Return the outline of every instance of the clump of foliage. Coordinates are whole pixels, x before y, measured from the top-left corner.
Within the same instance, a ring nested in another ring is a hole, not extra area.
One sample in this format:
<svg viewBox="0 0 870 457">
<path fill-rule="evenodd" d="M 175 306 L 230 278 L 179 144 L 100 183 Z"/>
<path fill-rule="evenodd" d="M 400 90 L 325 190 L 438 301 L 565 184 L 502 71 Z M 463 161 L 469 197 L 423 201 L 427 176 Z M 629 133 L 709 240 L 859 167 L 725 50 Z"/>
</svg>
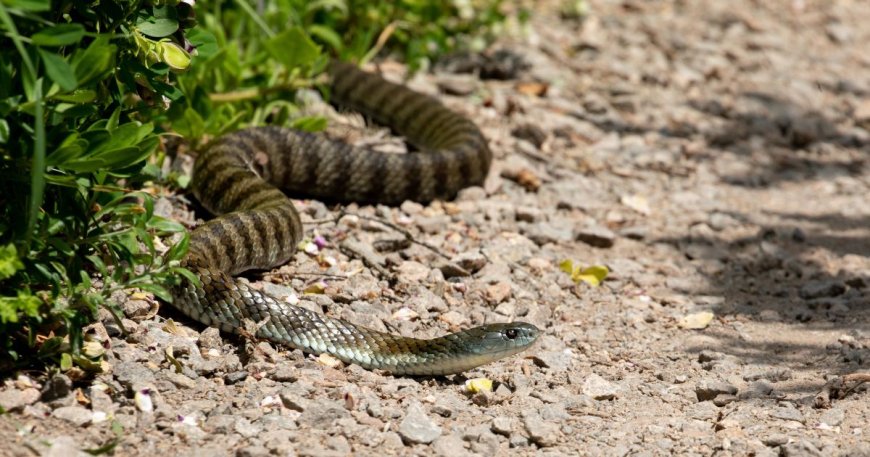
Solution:
<svg viewBox="0 0 870 457">
<path fill-rule="evenodd" d="M 367 0 L 306 0 L 201 2 L 194 7 L 194 0 L 149 0 L 134 2 L 88 2 L 81 0 L 3 0 L 0 4 L 0 226 L 0 368 L 59 361 L 64 369 L 74 360 L 84 367 L 82 329 L 102 306 L 121 316 L 109 297 L 119 290 L 139 289 L 169 301 L 168 289 L 190 273 L 177 265 L 187 249 L 184 227 L 154 213 L 154 200 L 170 183 L 185 187 L 186 177 L 161 174 L 167 154 L 160 137 L 180 136 L 191 146 L 232 129 L 267 123 L 317 130 L 326 126 L 323 119 L 301 117 L 293 96 L 298 88 L 315 86 L 330 57 L 367 62 L 384 48 L 405 56 L 414 67 L 425 66 L 430 59 L 461 47 L 477 48 L 501 27 L 507 10 L 502 0 Z"/>
<path fill-rule="evenodd" d="M 188 4 L 161 2 L 143 6 L 136 2 L 53 2 L 46 0 L 19 0 L 0 3 L 0 22 L 5 44 L 0 49 L 0 265 L 0 334 L 4 335 L 1 355 L 8 364 L 28 355 L 28 362 L 57 359 L 62 347 L 78 353 L 82 343 L 82 328 L 115 291 L 136 287 L 167 299 L 167 289 L 184 271 L 176 266 L 184 251 L 184 241 L 164 253 L 157 250 L 163 238 L 185 230 L 179 224 L 155 215 L 152 195 L 145 191 L 158 174 L 158 167 L 148 161 L 160 142 L 151 117 L 163 110 L 161 99 L 181 95 L 171 83 L 171 71 L 185 69 L 191 61 L 180 39 L 191 11 Z"/>
</svg>

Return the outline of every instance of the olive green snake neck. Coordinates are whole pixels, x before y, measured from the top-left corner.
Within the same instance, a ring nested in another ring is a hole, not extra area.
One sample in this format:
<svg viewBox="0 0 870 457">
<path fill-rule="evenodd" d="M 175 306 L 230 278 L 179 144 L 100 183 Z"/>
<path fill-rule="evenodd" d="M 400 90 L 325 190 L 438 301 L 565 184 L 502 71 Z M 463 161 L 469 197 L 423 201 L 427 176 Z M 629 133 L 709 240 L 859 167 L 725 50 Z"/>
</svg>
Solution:
<svg viewBox="0 0 870 457">
<path fill-rule="evenodd" d="M 269 269 L 289 261 L 304 233 L 298 212 L 283 190 L 337 200 L 398 204 L 405 200 L 427 201 L 452 198 L 462 187 L 482 184 L 491 163 L 491 154 L 483 135 L 471 121 L 453 112 L 434 99 L 362 71 L 349 64 L 335 62 L 330 65 L 332 101 L 367 115 L 404 136 L 421 151 L 396 155 L 358 148 L 317 135 L 278 127 L 250 128 L 223 136 L 201 150 L 194 167 L 192 186 L 195 196 L 206 209 L 219 216 L 196 228 L 191 234 L 189 251 L 182 263 L 198 277 L 200 284 L 186 282 L 173 289 L 173 306 L 202 324 L 218 326 L 222 331 L 240 333 L 246 320 L 261 323 L 256 336 L 316 354 L 327 353 L 345 362 L 371 369 L 382 369 L 398 375 L 441 375 L 461 372 L 525 350 L 540 334 L 534 325 L 523 323 L 489 324 L 427 340 L 399 336 L 370 329 L 285 303 L 232 277 L 249 269 Z"/>
</svg>

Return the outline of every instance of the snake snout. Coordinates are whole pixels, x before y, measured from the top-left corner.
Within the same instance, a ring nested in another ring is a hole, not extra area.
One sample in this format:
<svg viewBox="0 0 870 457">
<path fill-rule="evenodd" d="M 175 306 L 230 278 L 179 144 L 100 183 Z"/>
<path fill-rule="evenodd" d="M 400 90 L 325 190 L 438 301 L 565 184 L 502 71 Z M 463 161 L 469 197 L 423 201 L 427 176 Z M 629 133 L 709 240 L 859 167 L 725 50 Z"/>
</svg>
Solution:
<svg viewBox="0 0 870 457">
<path fill-rule="evenodd" d="M 473 346 L 474 351 L 479 354 L 499 354 L 503 356 L 514 354 L 526 349 L 534 343 L 540 334 L 540 330 L 532 324 L 521 322 L 512 322 L 514 323 L 492 324 L 483 326 L 478 328 L 480 332 L 479 338 Z"/>
</svg>

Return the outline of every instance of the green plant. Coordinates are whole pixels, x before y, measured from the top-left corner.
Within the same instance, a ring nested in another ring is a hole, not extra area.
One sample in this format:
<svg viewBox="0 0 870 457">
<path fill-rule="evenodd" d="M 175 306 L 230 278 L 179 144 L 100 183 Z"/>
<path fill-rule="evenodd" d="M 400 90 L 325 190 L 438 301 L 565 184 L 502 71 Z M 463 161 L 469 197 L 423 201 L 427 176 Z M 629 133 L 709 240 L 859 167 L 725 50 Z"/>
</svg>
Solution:
<svg viewBox="0 0 870 457">
<path fill-rule="evenodd" d="M 0 187 L 0 335 L 0 368 L 38 363 L 59 363 L 61 369 L 98 366 L 83 340 L 82 329 L 102 305 L 120 317 L 109 297 L 118 290 L 139 289 L 170 301 L 168 290 L 184 276 L 196 280 L 178 264 L 187 247 L 184 226 L 154 214 L 154 197 L 167 191 L 166 183 L 186 186 L 186 176 L 163 176 L 160 171 L 168 151 L 160 147 L 162 135 L 179 136 L 193 148 L 212 137 L 240 127 L 270 123 L 310 130 L 324 129 L 326 119 L 301 117 L 294 96 L 298 88 L 315 86 L 330 57 L 366 62 L 384 49 L 406 56 L 415 68 L 440 54 L 462 47 L 478 47 L 502 25 L 505 15 L 503 0 L 398 0 L 279 0 L 255 3 L 247 0 L 200 2 L 195 15 L 192 0 L 147 0 L 108 2 L 77 0 L 0 0 Z"/>
<path fill-rule="evenodd" d="M 15 45 L 0 47 L 0 204 L 0 332 L 5 336 L 0 357 L 7 363 L 31 363 L 36 359 L 57 360 L 64 346 L 76 354 L 82 345 L 82 329 L 115 290 L 137 288 L 168 298 L 167 288 L 186 272 L 177 266 L 186 245 L 184 241 L 161 253 L 159 239 L 185 231 L 181 225 L 153 214 L 153 196 L 139 190 L 157 177 L 157 165 L 147 162 L 160 142 L 153 123 L 146 121 L 162 107 L 145 99 L 148 94 L 163 96 L 174 92 L 166 75 L 182 61 L 187 52 L 165 36 L 182 32 L 183 8 L 161 4 L 142 6 L 135 3 L 101 3 L 37 0 L 11 0 L 0 3 L 0 26 L 5 40 Z M 52 333 L 65 336 L 67 346 L 38 337 Z M 20 360 L 33 346 L 40 347 L 36 357 Z"/>
</svg>

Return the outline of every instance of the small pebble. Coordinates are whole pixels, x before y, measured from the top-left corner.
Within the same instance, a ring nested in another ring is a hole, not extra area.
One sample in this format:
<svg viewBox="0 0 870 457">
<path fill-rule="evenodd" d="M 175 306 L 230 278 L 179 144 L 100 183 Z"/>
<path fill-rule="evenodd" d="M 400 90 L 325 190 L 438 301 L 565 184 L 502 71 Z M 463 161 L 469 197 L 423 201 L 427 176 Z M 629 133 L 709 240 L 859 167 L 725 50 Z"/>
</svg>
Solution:
<svg viewBox="0 0 870 457">
<path fill-rule="evenodd" d="M 441 436 L 442 430 L 423 410 L 421 405 L 415 402 L 408 407 L 405 417 L 399 425 L 398 432 L 404 442 L 408 444 L 427 444 L 431 443 Z"/>
</svg>

